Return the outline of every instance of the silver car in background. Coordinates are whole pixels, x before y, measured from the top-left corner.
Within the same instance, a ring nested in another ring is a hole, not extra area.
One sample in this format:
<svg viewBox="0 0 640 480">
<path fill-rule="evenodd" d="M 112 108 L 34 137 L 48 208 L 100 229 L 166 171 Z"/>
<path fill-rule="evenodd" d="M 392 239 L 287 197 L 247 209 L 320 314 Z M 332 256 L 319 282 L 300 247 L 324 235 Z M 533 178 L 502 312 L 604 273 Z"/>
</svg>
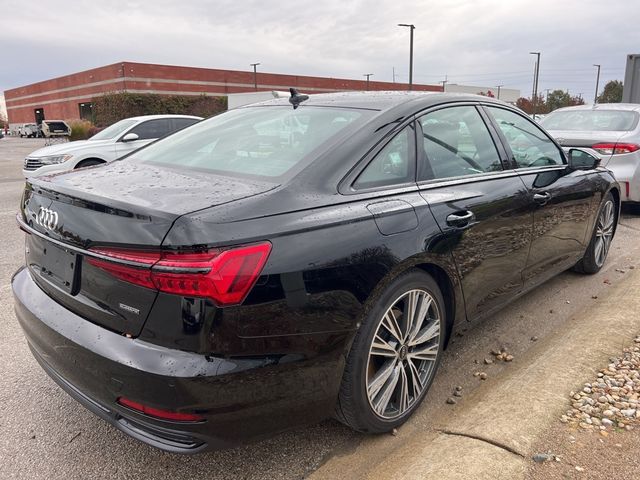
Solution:
<svg viewBox="0 0 640 480">
<path fill-rule="evenodd" d="M 182 115 L 148 115 L 124 119 L 106 128 L 87 140 L 80 140 L 47 146 L 34 151 L 25 158 L 23 168 L 23 175 L 27 178 L 57 173 L 109 162 L 122 157 L 152 142 L 157 139 L 200 121 L 202 117 Z"/>
<path fill-rule="evenodd" d="M 640 202 L 640 104 L 598 104 L 596 105 L 583 105 L 558 109 L 546 116 L 540 123 L 565 149 L 578 147 L 601 159 L 601 165 L 612 171 L 621 186 L 622 202 Z"/>
</svg>

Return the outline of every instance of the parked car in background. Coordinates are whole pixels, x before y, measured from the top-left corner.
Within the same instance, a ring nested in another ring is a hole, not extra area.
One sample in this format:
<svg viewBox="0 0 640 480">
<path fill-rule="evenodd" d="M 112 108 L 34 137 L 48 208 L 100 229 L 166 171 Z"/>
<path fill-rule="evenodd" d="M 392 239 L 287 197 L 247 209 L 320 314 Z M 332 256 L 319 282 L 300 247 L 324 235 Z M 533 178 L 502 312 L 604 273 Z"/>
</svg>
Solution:
<svg viewBox="0 0 640 480">
<path fill-rule="evenodd" d="M 584 105 L 558 109 L 546 116 L 541 123 L 564 148 L 580 147 L 601 159 L 601 165 L 611 170 L 621 185 L 622 202 L 640 202 L 640 104 L 598 104 L 594 106 Z"/>
<path fill-rule="evenodd" d="M 34 138 L 38 136 L 38 128 L 37 124 L 33 123 L 27 123 L 19 127 L 18 132 L 20 137 L 32 137 Z"/>
<path fill-rule="evenodd" d="M 68 137 L 71 133 L 71 127 L 63 120 L 43 120 L 40 126 L 39 131 L 39 136 L 45 138 Z"/>
<path fill-rule="evenodd" d="M 539 125 L 510 105 L 483 96 L 386 92 L 343 93 L 293 97 L 275 100 L 228 111 L 161 140 L 102 168 L 28 179 L 16 221 L 26 234 L 26 264 L 12 279 L 16 313 L 35 358 L 61 387 L 92 411 L 136 439 L 169 451 L 187 453 L 223 447 L 333 415 L 358 432 L 385 433 L 405 422 L 418 407 L 429 388 L 453 330 L 490 315 L 514 299 L 569 267 L 590 274 L 602 269 L 615 231 L 619 210 L 619 186 L 609 171 L 596 166 L 598 159 L 576 148 L 565 153 Z"/>
<path fill-rule="evenodd" d="M 48 146 L 35 151 L 27 156 L 24 161 L 23 172 L 24 177 L 31 177 L 50 174 L 109 162 L 128 154 L 155 140 L 200 121 L 201 117 L 181 115 L 150 115 L 124 119 L 106 128 L 89 139 Z"/>
</svg>

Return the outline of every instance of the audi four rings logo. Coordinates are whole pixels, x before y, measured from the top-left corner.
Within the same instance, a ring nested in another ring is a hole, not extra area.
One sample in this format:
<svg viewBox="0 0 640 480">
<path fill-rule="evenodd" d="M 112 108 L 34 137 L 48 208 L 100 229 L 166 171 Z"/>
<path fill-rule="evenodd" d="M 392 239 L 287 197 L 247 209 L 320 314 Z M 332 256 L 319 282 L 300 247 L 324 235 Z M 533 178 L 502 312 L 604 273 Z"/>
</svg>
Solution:
<svg viewBox="0 0 640 480">
<path fill-rule="evenodd" d="M 57 228 L 59 217 L 58 213 L 48 208 L 40 207 L 38 214 L 36 218 L 36 223 L 46 229 L 50 230 L 54 230 Z"/>
</svg>

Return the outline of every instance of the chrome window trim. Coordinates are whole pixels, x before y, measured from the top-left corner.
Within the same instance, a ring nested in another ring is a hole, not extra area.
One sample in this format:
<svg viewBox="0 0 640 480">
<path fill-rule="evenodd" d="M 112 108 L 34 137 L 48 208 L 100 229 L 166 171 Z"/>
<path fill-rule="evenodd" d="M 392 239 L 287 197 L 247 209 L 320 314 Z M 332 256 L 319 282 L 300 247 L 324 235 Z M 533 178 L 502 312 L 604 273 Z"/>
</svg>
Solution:
<svg viewBox="0 0 640 480">
<path fill-rule="evenodd" d="M 455 185 L 485 181 L 502 178 L 506 178 L 518 176 L 518 172 L 514 170 L 504 170 L 497 172 L 487 172 L 475 175 L 467 175 L 459 177 L 451 177 L 447 179 L 439 179 L 423 181 L 418 183 L 420 190 L 451 186 Z"/>
</svg>

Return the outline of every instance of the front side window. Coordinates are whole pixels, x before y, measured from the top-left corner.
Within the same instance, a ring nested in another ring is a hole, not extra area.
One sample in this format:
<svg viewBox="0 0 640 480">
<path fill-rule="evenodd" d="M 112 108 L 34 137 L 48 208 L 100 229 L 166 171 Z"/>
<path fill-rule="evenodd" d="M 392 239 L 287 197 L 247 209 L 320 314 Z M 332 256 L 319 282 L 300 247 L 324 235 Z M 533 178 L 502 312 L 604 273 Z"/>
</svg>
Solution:
<svg viewBox="0 0 640 480">
<path fill-rule="evenodd" d="M 450 178 L 498 171 L 502 170 L 501 160 L 492 138 L 483 120 L 476 108 L 472 106 L 459 106 L 446 108 L 426 114 L 419 119 L 426 158 L 420 174 L 420 180 L 426 180 Z"/>
<path fill-rule="evenodd" d="M 171 124 L 171 120 L 167 118 L 162 119 L 157 119 L 144 122 L 136 126 L 127 133 L 133 133 L 138 135 L 138 139 L 141 140 L 158 139 L 170 133 L 172 129 Z"/>
<path fill-rule="evenodd" d="M 494 107 L 487 107 L 496 121 L 512 151 L 514 161 L 518 168 L 539 167 L 560 165 L 564 163 L 561 151 L 541 129 L 531 121 L 515 113 L 505 109 Z"/>
<path fill-rule="evenodd" d="M 136 123 L 136 120 L 130 119 L 124 119 L 104 129 L 89 139 L 92 140 L 107 140 L 112 139 L 116 137 L 122 133 L 127 129 Z"/>
<path fill-rule="evenodd" d="M 178 130 L 188 127 L 199 121 L 198 119 L 184 118 L 174 118 L 173 120 L 174 124 L 173 129 L 177 131 Z"/>
<path fill-rule="evenodd" d="M 366 167 L 354 183 L 354 188 L 369 188 L 392 185 L 397 185 L 414 181 L 414 169 L 415 161 L 414 152 L 415 138 L 413 124 L 406 127 L 390 141 L 385 146 Z"/>
</svg>

